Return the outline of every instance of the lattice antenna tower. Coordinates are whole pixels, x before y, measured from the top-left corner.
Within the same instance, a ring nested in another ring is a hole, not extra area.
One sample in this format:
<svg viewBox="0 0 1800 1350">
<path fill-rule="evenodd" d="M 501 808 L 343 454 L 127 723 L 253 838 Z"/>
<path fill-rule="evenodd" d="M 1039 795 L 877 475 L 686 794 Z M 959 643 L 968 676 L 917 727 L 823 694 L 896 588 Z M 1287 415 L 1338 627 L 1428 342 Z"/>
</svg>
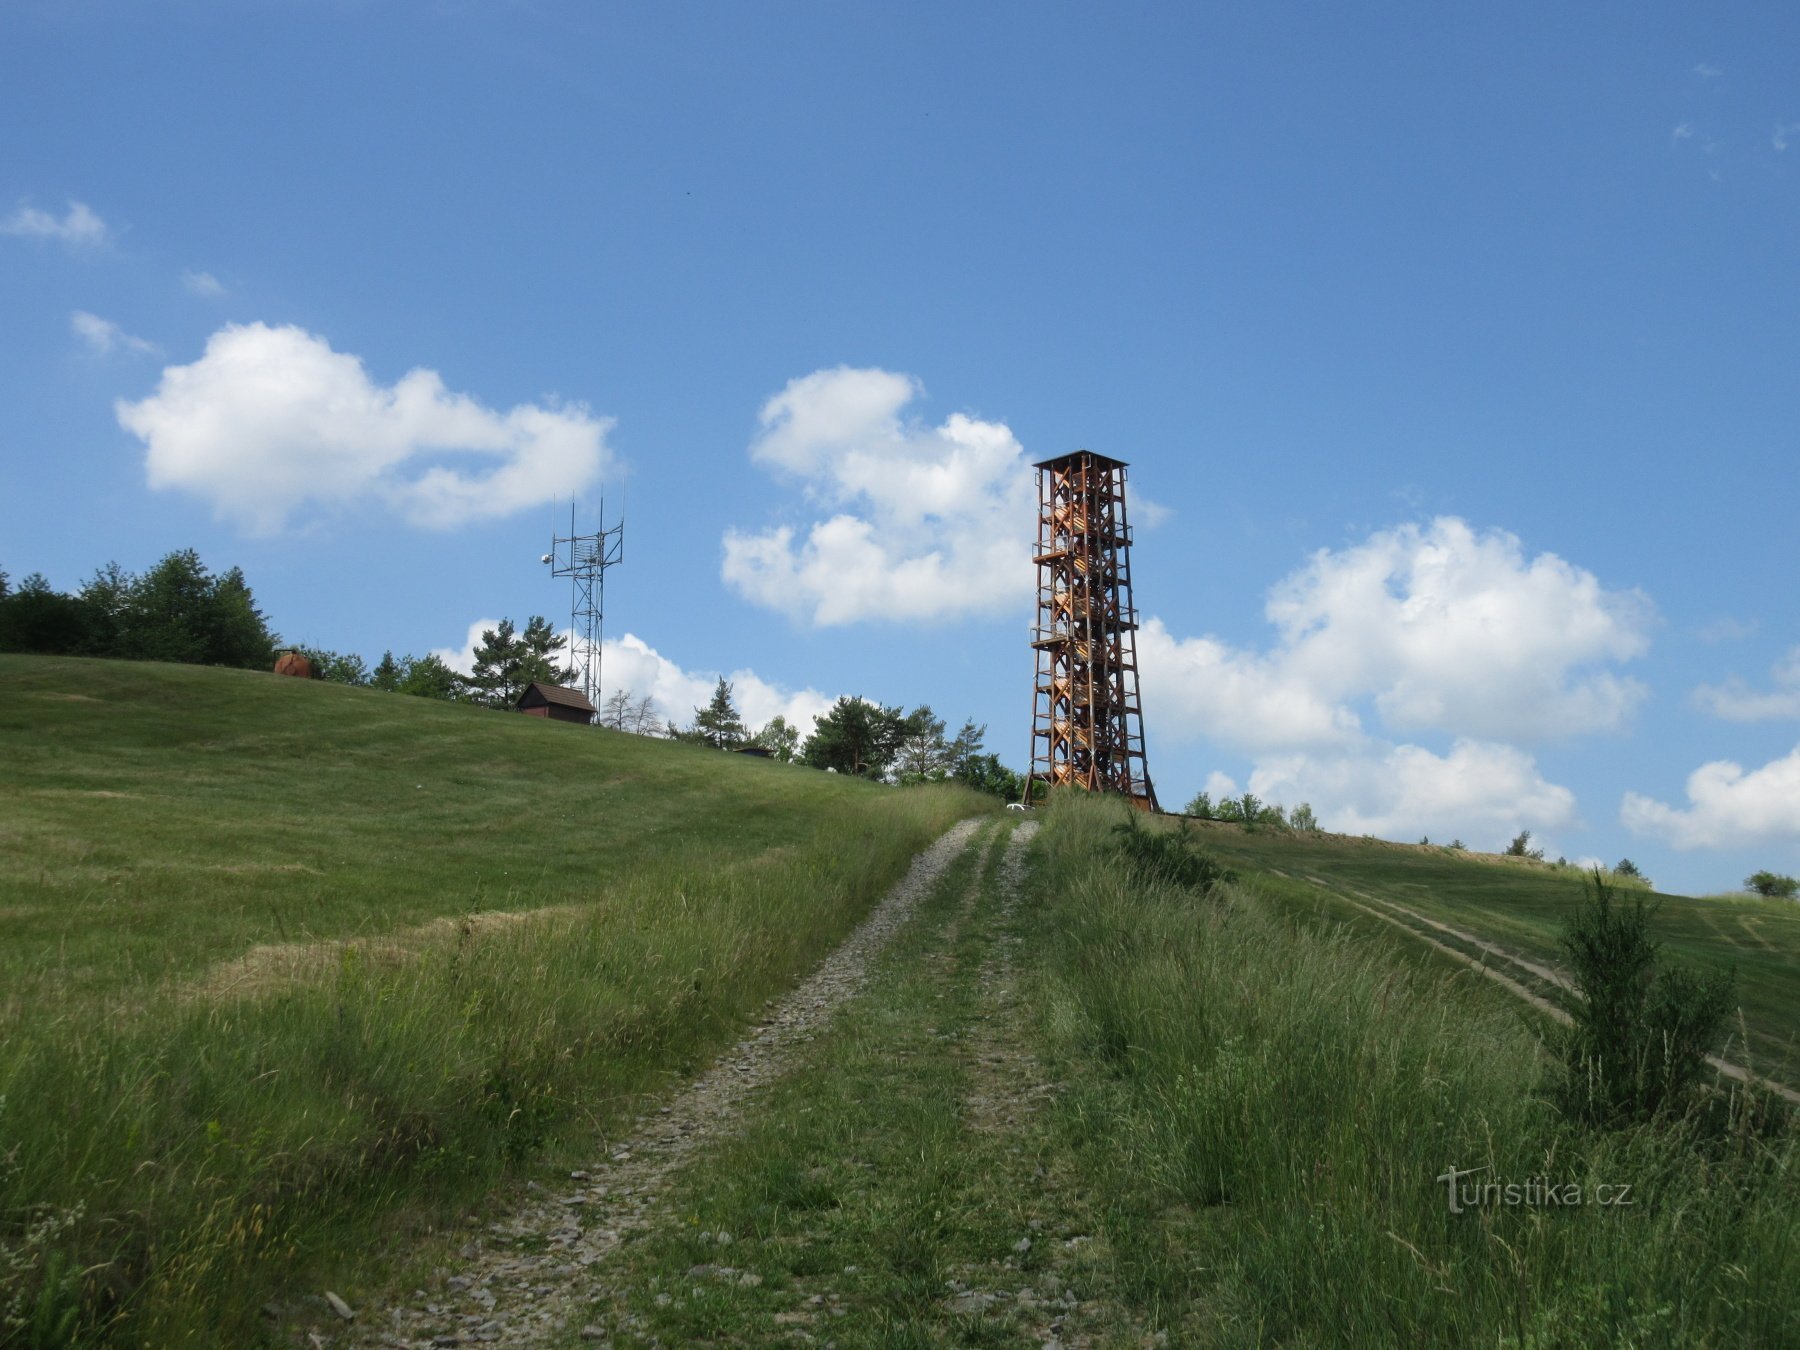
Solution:
<svg viewBox="0 0 1800 1350">
<path fill-rule="evenodd" d="M 566 536 L 556 533 L 553 507 L 552 548 L 540 560 L 551 567 L 553 577 L 571 577 L 570 644 L 569 661 L 580 679 L 580 687 L 587 700 L 598 709 L 601 695 L 602 632 L 606 570 L 623 562 L 623 515 L 612 527 L 605 527 L 605 503 L 602 497 L 597 531 L 589 534 L 576 533 L 576 507 L 571 503 L 569 532 Z"/>
<path fill-rule="evenodd" d="M 1083 450 L 1036 464 L 1040 506 L 1036 552 L 1038 602 L 1031 644 L 1037 655 L 1028 800 L 1034 787 L 1074 786 L 1122 795 L 1141 810 L 1159 809 L 1147 767 L 1135 652 L 1137 617 L 1131 594 L 1129 527 L 1125 499 L 1125 463 Z"/>
</svg>

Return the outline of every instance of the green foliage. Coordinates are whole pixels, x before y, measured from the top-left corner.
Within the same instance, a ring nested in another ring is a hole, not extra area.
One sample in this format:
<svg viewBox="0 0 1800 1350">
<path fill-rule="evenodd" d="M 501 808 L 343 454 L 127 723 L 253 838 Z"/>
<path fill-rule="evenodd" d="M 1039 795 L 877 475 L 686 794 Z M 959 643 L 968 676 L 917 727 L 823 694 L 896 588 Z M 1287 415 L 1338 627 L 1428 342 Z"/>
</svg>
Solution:
<svg viewBox="0 0 1800 1350">
<path fill-rule="evenodd" d="M 987 728 L 985 724 L 975 724 L 972 719 L 965 719 L 964 723 L 948 746 L 948 772 L 951 777 L 964 781 L 969 781 L 968 775 L 971 762 L 984 755 L 984 741 Z"/>
<path fill-rule="evenodd" d="M 385 650 L 381 659 L 370 673 L 368 681 L 369 686 L 386 692 L 397 692 L 403 675 L 403 667 L 401 662 L 396 660 L 391 650 Z"/>
<path fill-rule="evenodd" d="M 522 650 L 514 677 L 519 692 L 530 682 L 565 685 L 575 674 L 574 667 L 558 662 L 558 656 L 567 646 L 567 637 L 557 634 L 549 621 L 542 616 L 531 616 L 520 639 Z"/>
<path fill-rule="evenodd" d="M 1773 898 L 1792 899 L 1800 892 L 1800 881 L 1793 877 L 1761 870 L 1744 879 L 1746 888 L 1762 896 Z"/>
<path fill-rule="evenodd" d="M 17 589 L 0 600 L 0 651 L 72 654 L 87 650 L 91 627 L 87 608 L 77 599 L 54 591 L 42 574 L 34 573 L 25 577 Z"/>
<path fill-rule="evenodd" d="M 1609 1126 L 1684 1111 L 1703 1075 L 1705 1056 L 1718 1045 L 1726 1017 L 1734 1006 L 1735 972 L 1715 970 L 1701 976 L 1681 968 L 1659 968 L 1659 945 L 1651 933 L 1652 910 L 1640 894 L 1622 901 L 1597 869 L 1589 876 L 1587 901 L 1568 921 L 1562 939 L 1577 993 L 1572 1026 L 1562 1041 L 1564 1075 L 1559 1101 L 1570 1116 Z"/>
<path fill-rule="evenodd" d="M 1003 764 L 996 753 L 974 753 L 965 759 L 955 776 L 955 780 L 978 791 L 995 796 L 1009 802 L 1023 800 L 1024 778 Z"/>
<path fill-rule="evenodd" d="M 854 696 L 841 696 L 831 710 L 817 719 L 814 730 L 801 747 L 800 758 L 811 767 L 860 776 L 881 777 L 894 760 L 908 727 L 899 707 L 885 707 Z"/>
<path fill-rule="evenodd" d="M 734 703 L 732 685 L 720 675 L 712 699 L 706 707 L 696 709 L 694 722 L 689 739 L 723 750 L 735 749 L 749 742 L 750 735 Z"/>
<path fill-rule="evenodd" d="M 800 741 L 799 730 L 787 722 L 784 716 L 778 714 L 762 727 L 751 740 L 751 744 L 769 752 L 772 757 L 783 763 L 791 763 L 796 756 Z"/>
<path fill-rule="evenodd" d="M 484 629 L 474 654 L 472 673 L 464 683 L 467 695 L 474 702 L 497 708 L 510 708 L 530 682 L 562 685 L 572 676 L 572 670 L 557 663 L 556 656 L 566 645 L 566 639 L 555 632 L 549 621 L 541 616 L 532 616 L 521 634 L 509 618 L 504 618 L 492 629 Z"/>
<path fill-rule="evenodd" d="M 366 686 L 372 683 L 372 677 L 362 657 L 355 653 L 342 653 L 332 650 L 302 645 L 295 649 L 309 661 L 314 679 L 356 687 Z"/>
<path fill-rule="evenodd" d="M 461 694 L 463 679 L 435 655 L 429 654 L 423 657 L 406 656 L 396 659 L 391 651 L 387 651 L 367 679 L 368 686 L 380 690 L 442 700 L 453 700 Z"/>
<path fill-rule="evenodd" d="M 74 597 L 55 592 L 41 575 L 33 574 L 0 601 L 0 651 L 70 654 L 266 669 L 273 660 L 275 640 L 240 570 L 234 567 L 215 578 L 192 549 L 173 551 L 142 576 L 132 576 L 114 563 L 106 565 Z"/>
<path fill-rule="evenodd" d="M 1504 851 L 1504 856 L 1522 857 L 1541 861 L 1545 857 L 1542 849 L 1530 849 L 1531 832 L 1527 829 L 1523 829 L 1512 840 Z"/>
<path fill-rule="evenodd" d="M 1514 1346 L 1786 1345 L 1800 1319 L 1800 1152 L 1791 1138 L 1697 1146 L 1681 1124 L 1602 1132 L 1564 1120 L 1543 1098 L 1541 1029 L 1512 1003 L 1399 945 L 1386 924 L 1362 933 L 1328 913 L 1311 915 L 1300 885 L 1266 872 L 1224 904 L 1183 905 L 1178 889 L 1148 885 L 1108 848 L 1119 807 L 1058 795 L 1045 812 L 1032 915 L 1021 951 L 1055 1063 L 1066 1066 L 1051 1104 L 1074 1166 L 1045 1150 L 1045 1169 L 1094 1205 L 1091 1287 L 1116 1278 L 1177 1345 Z M 1415 850 L 1370 849 L 1357 842 L 1209 830 L 1207 839 L 1239 866 L 1309 867 L 1350 885 L 1449 874 L 1520 890 L 1522 871 Z M 1449 1167 L 1480 1170 L 1478 1180 L 1578 1182 L 1587 1201 L 1575 1208 L 1488 1205 L 1451 1215 L 1439 1176 Z M 1595 1185 L 1631 1185 L 1631 1208 L 1597 1205 Z"/>
<path fill-rule="evenodd" d="M 1290 829 L 1290 823 L 1285 810 L 1279 804 L 1264 801 L 1254 793 L 1246 791 L 1240 797 L 1225 798 L 1217 806 L 1210 806 L 1210 816 L 1202 817 L 1243 825 L 1250 832 L 1262 826 L 1278 830 Z M 1191 804 L 1187 814 L 1196 814 L 1190 807 L 1201 802 L 1208 794 L 1203 793 Z"/>
<path fill-rule="evenodd" d="M 1302 802 L 1290 811 L 1288 817 L 1289 828 L 1296 832 L 1311 833 L 1319 832 L 1321 828 L 1312 807 L 1307 802 Z"/>
<path fill-rule="evenodd" d="M 952 760 L 952 747 L 945 737 L 946 723 L 927 705 L 921 705 L 906 716 L 902 735 L 897 748 L 893 767 L 902 782 L 938 781 L 950 775 Z"/>
<path fill-rule="evenodd" d="M 1218 884 L 1235 880 L 1235 873 L 1221 864 L 1193 840 L 1185 823 L 1178 829 L 1145 828 L 1138 813 L 1134 812 L 1112 827 L 1112 849 L 1148 883 L 1170 885 L 1207 894 Z"/>
<path fill-rule="evenodd" d="M 1210 820 L 1214 818 L 1214 807 L 1209 793 L 1201 790 L 1185 807 L 1184 814 L 1203 820 Z"/>
</svg>

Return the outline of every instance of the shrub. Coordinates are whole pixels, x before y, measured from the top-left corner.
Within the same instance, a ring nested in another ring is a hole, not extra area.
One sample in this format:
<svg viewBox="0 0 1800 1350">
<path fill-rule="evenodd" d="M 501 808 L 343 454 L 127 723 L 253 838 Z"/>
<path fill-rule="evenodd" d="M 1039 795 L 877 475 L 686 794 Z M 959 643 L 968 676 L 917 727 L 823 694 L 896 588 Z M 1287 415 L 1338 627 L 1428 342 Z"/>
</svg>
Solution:
<svg viewBox="0 0 1800 1350">
<path fill-rule="evenodd" d="M 1745 879 L 1745 886 L 1759 895 L 1774 898 L 1794 898 L 1800 890 L 1800 879 L 1763 870 L 1755 873 Z"/>
<path fill-rule="evenodd" d="M 1544 857 L 1543 849 L 1530 849 L 1531 832 L 1527 829 L 1523 829 L 1513 839 L 1504 852 L 1506 856 L 1522 857 L 1541 861 Z"/>
<path fill-rule="evenodd" d="M 1695 973 L 1681 968 L 1658 968 L 1660 946 L 1649 930 L 1654 911 L 1640 895 L 1621 901 L 1596 867 L 1589 879 L 1587 899 L 1566 925 L 1560 942 L 1570 958 L 1578 997 L 1562 1047 L 1565 1073 L 1561 1104 L 1569 1115 L 1595 1124 L 1614 1125 L 1684 1110 L 1701 1078 L 1706 1054 L 1715 1046 L 1734 999 L 1735 970 Z"/>
</svg>

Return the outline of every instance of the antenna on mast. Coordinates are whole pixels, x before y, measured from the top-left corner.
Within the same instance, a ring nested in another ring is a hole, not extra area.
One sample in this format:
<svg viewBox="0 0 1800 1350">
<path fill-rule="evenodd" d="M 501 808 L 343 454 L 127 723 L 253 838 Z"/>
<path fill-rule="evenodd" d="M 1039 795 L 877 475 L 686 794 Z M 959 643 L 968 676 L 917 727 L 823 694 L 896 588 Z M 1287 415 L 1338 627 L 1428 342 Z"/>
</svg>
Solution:
<svg viewBox="0 0 1800 1350">
<path fill-rule="evenodd" d="M 569 655 L 574 670 L 579 673 L 581 690 L 590 704 L 598 708 L 601 696 L 602 633 L 605 569 L 622 562 L 623 519 L 609 528 L 604 525 L 605 509 L 602 495 L 599 526 L 592 534 L 576 533 L 576 504 L 571 500 L 569 534 L 557 535 L 553 510 L 551 551 L 540 560 L 551 567 L 553 576 L 571 578 L 571 647 Z"/>
</svg>

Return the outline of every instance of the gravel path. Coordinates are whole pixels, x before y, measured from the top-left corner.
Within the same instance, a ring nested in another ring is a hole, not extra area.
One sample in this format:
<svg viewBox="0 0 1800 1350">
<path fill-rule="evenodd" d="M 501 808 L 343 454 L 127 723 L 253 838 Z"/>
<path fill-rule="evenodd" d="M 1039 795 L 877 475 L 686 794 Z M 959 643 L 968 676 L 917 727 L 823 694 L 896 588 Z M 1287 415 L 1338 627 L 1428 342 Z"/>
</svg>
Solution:
<svg viewBox="0 0 1800 1350">
<path fill-rule="evenodd" d="M 771 1006 L 757 1033 L 740 1042 L 655 1114 L 638 1118 L 636 1130 L 612 1147 L 607 1157 L 573 1173 L 567 1191 L 541 1195 L 490 1226 L 487 1237 L 462 1249 L 460 1264 L 432 1291 L 419 1291 L 402 1306 L 360 1309 L 352 1335 L 358 1344 L 397 1347 L 542 1344 L 570 1325 L 581 1327 L 583 1311 L 602 1293 L 591 1270 L 628 1235 L 658 1222 L 671 1175 L 695 1153 L 735 1130 L 753 1093 L 786 1072 L 799 1046 L 815 1038 L 839 1009 L 862 990 L 872 960 L 895 935 L 953 860 L 966 849 L 980 822 L 971 819 L 955 826 L 926 851 L 864 922 L 794 991 Z"/>
</svg>

